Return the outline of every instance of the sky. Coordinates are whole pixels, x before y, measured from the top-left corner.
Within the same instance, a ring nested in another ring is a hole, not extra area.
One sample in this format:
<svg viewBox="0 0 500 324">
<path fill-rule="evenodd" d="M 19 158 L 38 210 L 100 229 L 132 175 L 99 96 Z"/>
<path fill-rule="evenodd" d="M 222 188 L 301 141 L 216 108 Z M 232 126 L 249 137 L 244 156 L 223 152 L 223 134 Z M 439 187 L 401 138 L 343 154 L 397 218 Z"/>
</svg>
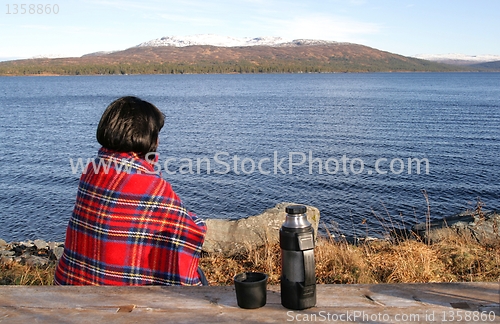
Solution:
<svg viewBox="0 0 500 324">
<path fill-rule="evenodd" d="M 406 56 L 457 53 L 471 55 L 491 54 L 500 56 L 500 0 L 289 0 L 148 0 L 139 1 L 117 0 L 62 0 L 44 7 L 29 8 L 30 1 L 21 7 L 22 2 L 2 0 L 0 19 L 0 60 L 52 55 L 63 56 L 78 56 L 99 51 L 123 50 L 147 41 L 165 36 L 183 36 L 199 34 L 212 34 L 236 37 L 278 36 L 287 39 L 307 38 L 355 43 Z M 39 1 L 30 3 L 44 3 Z"/>
</svg>

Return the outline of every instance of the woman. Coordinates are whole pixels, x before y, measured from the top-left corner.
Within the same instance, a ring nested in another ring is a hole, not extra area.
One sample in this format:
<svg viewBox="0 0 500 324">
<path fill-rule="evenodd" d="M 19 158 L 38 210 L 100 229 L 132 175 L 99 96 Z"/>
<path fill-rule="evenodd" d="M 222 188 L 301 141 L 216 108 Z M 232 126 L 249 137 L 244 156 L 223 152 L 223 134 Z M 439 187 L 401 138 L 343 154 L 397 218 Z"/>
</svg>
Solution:
<svg viewBox="0 0 500 324">
<path fill-rule="evenodd" d="M 168 182 L 164 180 L 148 158 L 157 149 L 159 132 L 164 125 L 164 116 L 154 105 L 135 97 L 123 97 L 110 104 L 102 115 L 97 130 L 97 140 L 102 146 L 93 164 L 98 167 L 90 167 L 81 175 L 74 210 L 67 229 L 64 253 L 60 259 L 55 274 L 55 283 L 62 285 L 200 285 L 202 280 L 207 281 L 197 267 L 206 229 L 204 222 L 186 209 Z"/>
</svg>

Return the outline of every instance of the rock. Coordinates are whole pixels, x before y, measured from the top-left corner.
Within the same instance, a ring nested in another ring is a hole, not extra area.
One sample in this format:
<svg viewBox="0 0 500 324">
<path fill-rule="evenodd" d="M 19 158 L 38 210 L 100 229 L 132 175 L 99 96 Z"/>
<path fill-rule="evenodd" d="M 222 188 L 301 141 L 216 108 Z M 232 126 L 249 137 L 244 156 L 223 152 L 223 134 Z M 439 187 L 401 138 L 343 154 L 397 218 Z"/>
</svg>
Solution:
<svg viewBox="0 0 500 324">
<path fill-rule="evenodd" d="M 29 266 L 34 267 L 47 265 L 46 264 L 50 261 L 46 258 L 40 257 L 31 255 L 32 256 L 28 256 L 24 259 L 24 263 Z"/>
<path fill-rule="evenodd" d="M 210 219 L 206 220 L 207 228 L 207 232 L 202 250 L 208 252 L 220 252 L 229 256 L 233 255 L 255 248 L 265 245 L 267 242 L 271 243 L 275 243 L 279 241 L 279 230 L 285 220 L 286 213 L 285 207 L 294 203 L 279 203 L 273 208 L 268 209 L 259 215 L 236 220 Z M 320 213 L 317 208 L 311 206 L 307 206 L 307 217 L 313 227 L 316 238 L 319 224 Z"/>
<path fill-rule="evenodd" d="M 56 258 L 56 260 L 59 260 L 63 254 L 64 250 L 64 247 L 58 246 L 59 247 L 55 247 L 52 251 L 54 255 Z"/>
<path fill-rule="evenodd" d="M 488 211 L 490 212 L 485 212 L 480 215 L 475 212 L 465 212 L 439 221 L 431 222 L 430 225 L 430 230 L 427 234 L 425 222 L 413 226 L 412 231 L 416 233 L 423 241 L 437 242 L 441 240 L 446 236 L 446 232 L 443 232 L 442 229 L 449 228 L 454 230 L 459 234 L 471 235 L 480 243 L 498 242 L 500 239 L 500 215 L 495 211 Z"/>
<path fill-rule="evenodd" d="M 500 225 L 500 214 L 490 213 L 486 214 L 484 218 L 480 218 L 478 217 L 473 225 L 468 227 L 474 237 L 481 243 L 494 243 L 500 241 L 500 233 L 499 229 Z"/>
<path fill-rule="evenodd" d="M 58 259 L 62 256 L 64 249 L 64 243 L 60 242 L 46 242 L 46 241 L 37 239 L 36 241 L 16 242 L 6 243 L 6 245 L 0 248 L 0 263 L 9 263 L 13 262 L 26 264 L 32 266 L 36 266 L 45 265 Z"/>
<path fill-rule="evenodd" d="M 15 256 L 15 252 L 13 251 L 0 251 L 0 256 L 5 256 L 10 257 Z"/>
<path fill-rule="evenodd" d="M 64 244 L 63 242 L 48 242 L 48 246 L 49 250 L 53 250 L 57 247 L 61 247 L 62 246 L 63 248 Z"/>
<path fill-rule="evenodd" d="M 19 242 L 18 245 L 20 246 L 24 246 L 25 248 L 33 246 L 33 242 L 30 240 L 26 240 L 28 241 Z"/>
<path fill-rule="evenodd" d="M 36 247 L 38 249 L 43 249 L 47 248 L 48 244 L 43 240 L 38 239 L 33 242 L 33 243 Z"/>
<path fill-rule="evenodd" d="M 15 252 L 13 251 L 7 250 L 4 250 L 0 251 L 0 264 L 9 264 L 13 262 L 13 259 L 15 255 Z"/>
<path fill-rule="evenodd" d="M 13 243 L 13 247 L 12 249 L 16 254 L 17 255 L 21 255 L 27 248 L 26 246 L 21 244 Z"/>
<path fill-rule="evenodd" d="M 31 255 L 32 257 L 32 254 L 28 252 L 26 252 L 21 255 L 19 256 L 23 259 L 25 259 L 30 257 Z"/>
<path fill-rule="evenodd" d="M 13 262 L 14 262 L 13 257 L 12 257 L 1 255 L 0 258 L 0 264 L 9 264 Z"/>
<path fill-rule="evenodd" d="M 7 242 L 2 239 L 0 239 L 0 249 L 5 249 L 7 246 L 8 245 Z"/>
</svg>

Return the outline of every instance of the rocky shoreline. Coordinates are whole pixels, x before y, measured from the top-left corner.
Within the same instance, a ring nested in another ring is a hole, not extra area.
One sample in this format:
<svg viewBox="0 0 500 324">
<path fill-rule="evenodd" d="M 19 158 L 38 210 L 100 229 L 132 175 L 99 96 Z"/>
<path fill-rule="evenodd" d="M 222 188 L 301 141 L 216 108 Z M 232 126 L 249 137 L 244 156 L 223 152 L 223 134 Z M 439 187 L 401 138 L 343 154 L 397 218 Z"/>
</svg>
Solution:
<svg viewBox="0 0 500 324">
<path fill-rule="evenodd" d="M 64 249 L 64 242 L 48 242 L 38 239 L 33 241 L 29 240 L 21 242 L 14 242 L 8 243 L 2 239 L 0 239 L 0 264 L 9 264 L 15 262 L 34 267 L 44 266 L 55 262 L 62 256 Z"/>
<path fill-rule="evenodd" d="M 413 226 L 410 231 L 414 233 L 424 241 L 437 242 L 443 239 L 443 230 L 450 229 L 460 235 L 465 235 L 471 237 L 481 244 L 497 244 L 500 240 L 500 214 L 497 210 L 489 211 L 479 209 L 471 212 L 465 212 L 449 217 L 437 221 L 433 221 L 428 224 L 422 223 Z"/>
<path fill-rule="evenodd" d="M 226 220 L 210 219 L 206 220 L 207 226 L 207 233 L 203 247 L 203 252 L 218 252 L 230 256 L 242 252 L 249 247 L 258 247 L 268 243 L 274 243 L 278 241 L 279 234 L 279 229 L 284 221 L 286 214 L 285 207 L 294 203 L 287 202 L 282 202 L 258 215 L 236 220 Z M 64 242 L 48 242 L 39 239 L 32 241 L 14 242 L 8 243 L 0 238 L 0 264 L 8 264 L 14 262 L 31 266 L 44 266 L 50 263 L 54 263 L 62 256 L 64 249 Z M 312 224 L 315 234 L 318 230 L 319 220 L 319 210 L 311 206 L 306 206 L 308 218 Z"/>
<path fill-rule="evenodd" d="M 207 220 L 207 234 L 203 248 L 204 252 L 217 252 L 230 256 L 242 252 L 244 247 L 258 247 L 268 243 L 276 243 L 278 239 L 278 233 L 285 216 L 285 207 L 292 203 L 280 203 L 258 215 L 238 220 Z M 442 229 L 448 228 L 460 234 L 470 235 L 479 243 L 485 244 L 500 241 L 500 214 L 496 211 L 489 211 L 479 212 L 462 213 L 439 221 L 429 223 L 429 233 L 426 232 L 426 224 L 417 224 L 407 231 L 416 235 L 405 235 L 406 238 L 419 237 L 424 241 L 436 242 L 441 239 Z M 4 239 L 0 239 L 0 264 L 18 263 L 35 267 L 44 266 L 55 263 L 62 255 L 64 250 L 64 242 L 47 242 L 41 239 L 7 243 Z M 308 205 L 308 218 L 313 225 L 314 230 L 317 235 L 320 216 L 317 208 Z"/>
</svg>

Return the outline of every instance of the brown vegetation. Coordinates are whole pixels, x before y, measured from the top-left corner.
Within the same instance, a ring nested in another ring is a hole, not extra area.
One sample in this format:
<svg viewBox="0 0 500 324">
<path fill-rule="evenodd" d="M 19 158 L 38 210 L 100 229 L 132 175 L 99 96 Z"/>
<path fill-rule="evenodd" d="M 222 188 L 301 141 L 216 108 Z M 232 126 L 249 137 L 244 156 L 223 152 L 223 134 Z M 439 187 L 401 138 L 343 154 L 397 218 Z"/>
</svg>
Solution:
<svg viewBox="0 0 500 324">
<path fill-rule="evenodd" d="M 352 245 L 345 242 L 335 242 L 327 238 L 320 238 L 315 249 L 317 283 L 324 284 L 392 283 L 490 281 L 498 281 L 500 277 L 500 243 L 492 244 L 480 244 L 470 236 L 459 235 L 450 229 L 443 229 L 442 241 L 427 244 L 417 239 L 366 242 L 359 245 Z M 227 257 L 216 254 L 204 254 L 199 262 L 211 285 L 231 285 L 233 276 L 244 271 L 257 271 L 269 273 L 269 284 L 279 284 L 280 268 L 280 252 L 279 245 L 275 244 L 256 249 L 250 249 L 245 253 L 235 257 Z M 0 265 L 0 285 L 51 285 L 53 279 L 54 265 L 39 268 L 26 266 L 14 263 Z"/>
<path fill-rule="evenodd" d="M 402 71 L 465 71 L 470 69 L 402 56 L 361 45 L 345 43 L 324 45 L 308 45 L 279 47 L 263 46 L 231 47 L 199 46 L 177 47 L 170 46 L 152 47 L 135 47 L 107 54 L 91 54 L 80 57 L 48 59 L 34 59 L 0 62 L 0 75 L 39 75 L 43 74 L 76 75 L 117 74 L 160 74 L 205 73 L 285 73 L 308 72 L 351 72 Z"/>
<path fill-rule="evenodd" d="M 315 249 L 317 282 L 321 284 L 396 283 L 454 282 L 473 281 L 496 281 L 500 279 L 500 243 L 496 245 L 482 245 L 472 238 L 456 234 L 450 229 L 444 229 L 445 234 L 443 240 L 429 245 L 420 240 L 414 239 L 395 241 L 376 241 L 368 242 L 358 245 L 352 245 L 345 242 L 337 242 L 324 238 L 319 239 L 318 244 Z M 232 276 L 243 271 L 262 271 L 269 274 L 270 284 L 278 284 L 280 272 L 280 254 L 278 244 L 251 251 L 244 255 L 228 259 L 212 255 L 202 258 L 201 264 L 211 284 L 219 285 L 232 284 Z"/>
</svg>

